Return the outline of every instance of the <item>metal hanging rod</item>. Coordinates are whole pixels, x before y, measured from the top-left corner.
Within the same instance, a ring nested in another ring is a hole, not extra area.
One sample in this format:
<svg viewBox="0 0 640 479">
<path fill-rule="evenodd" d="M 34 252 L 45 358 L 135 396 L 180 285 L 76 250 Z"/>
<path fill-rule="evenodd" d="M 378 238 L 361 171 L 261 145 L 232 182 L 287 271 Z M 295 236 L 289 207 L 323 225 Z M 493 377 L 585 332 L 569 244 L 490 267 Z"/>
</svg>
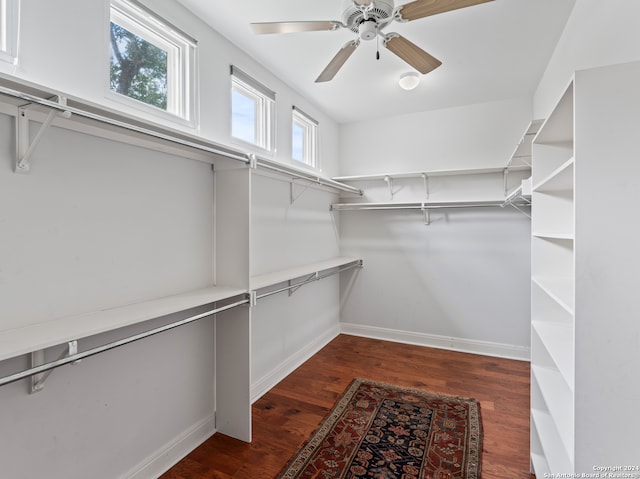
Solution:
<svg viewBox="0 0 640 479">
<path fill-rule="evenodd" d="M 259 299 L 283 292 L 298 288 L 304 285 L 329 277 L 339 273 L 347 271 L 353 269 L 362 267 L 362 261 L 360 260 L 353 264 L 338 268 L 337 270 L 324 274 L 320 274 L 317 272 L 310 278 L 306 280 L 292 284 L 288 286 L 271 291 L 261 294 L 256 294 L 255 299 Z"/>
<path fill-rule="evenodd" d="M 249 298 L 245 297 L 243 300 L 186 318 L 167 325 L 163 326 L 94 348 L 81 352 L 69 355 L 60 359 L 34 367 L 6 377 L 0 378 L 0 386 L 15 382 L 25 378 L 45 372 L 80 360 L 157 334 L 179 327 L 215 314 L 223 312 L 241 305 L 249 303 Z"/>
<path fill-rule="evenodd" d="M 148 136 L 167 141 L 172 143 L 221 156 L 248 164 L 250 163 L 249 155 L 241 152 L 212 143 L 206 144 L 183 138 L 147 128 L 106 116 L 94 113 L 75 107 L 61 104 L 55 101 L 50 100 L 2 86 L 0 86 L 0 94 L 23 100 L 32 104 L 36 104 L 65 113 L 65 116 L 74 115 L 121 128 Z"/>
<path fill-rule="evenodd" d="M 336 211 L 359 210 L 409 210 L 413 209 L 422 210 L 445 209 L 486 207 L 503 207 L 507 205 L 504 201 L 471 201 L 467 202 L 431 202 L 409 203 L 344 203 L 331 205 L 331 210 Z M 518 201 L 514 203 L 518 206 L 530 206 L 523 201 Z"/>
<path fill-rule="evenodd" d="M 316 184 L 336 189 L 342 191 L 362 196 L 363 192 L 361 189 L 330 179 L 302 171 L 296 168 L 262 158 L 256 158 L 256 167 L 272 171 Z"/>
<path fill-rule="evenodd" d="M 362 196 L 362 190 L 333 180 L 309 173 L 251 154 L 229 148 L 210 142 L 201 142 L 197 139 L 190 139 L 139 126 L 132 123 L 92 112 L 66 104 L 68 99 L 57 95 L 56 98 L 65 98 L 63 102 L 37 96 L 0 85 L 0 94 L 23 100 L 28 103 L 40 105 L 63 114 L 65 118 L 69 118 L 73 115 L 102 123 L 176 144 L 185 147 L 243 162 L 248 165 L 253 165 L 313 183 Z M 54 115 L 50 115 L 51 121 Z"/>
</svg>

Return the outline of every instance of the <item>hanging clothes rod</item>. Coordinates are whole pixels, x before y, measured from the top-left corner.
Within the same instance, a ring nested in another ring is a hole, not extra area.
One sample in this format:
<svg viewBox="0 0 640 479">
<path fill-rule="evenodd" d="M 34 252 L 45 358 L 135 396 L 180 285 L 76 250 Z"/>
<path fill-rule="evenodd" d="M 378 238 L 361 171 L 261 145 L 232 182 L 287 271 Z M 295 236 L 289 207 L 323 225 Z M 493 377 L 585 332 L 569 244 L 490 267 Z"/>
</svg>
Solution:
<svg viewBox="0 0 640 479">
<path fill-rule="evenodd" d="M 43 106 L 62 112 L 68 112 L 74 115 L 121 128 L 155 138 L 167 141 L 178 145 L 221 156 L 248 164 L 250 163 L 249 155 L 235 150 L 211 143 L 208 144 L 200 143 L 169 134 L 135 125 L 130 123 L 94 113 L 75 107 L 61 104 L 56 102 L 33 95 L 8 88 L 4 86 L 0 86 L 0 94 Z"/>
<path fill-rule="evenodd" d="M 362 260 L 355 263 L 347 266 L 341 267 L 336 270 L 329 273 L 323 274 L 315 273 L 312 278 L 281 288 L 261 294 L 257 294 L 255 297 L 256 300 L 260 299 L 276 294 L 298 288 L 305 285 L 334 275 L 343 272 L 356 268 L 362 268 Z"/>
<path fill-rule="evenodd" d="M 237 302 L 183 319 L 167 325 L 163 326 L 94 348 L 67 356 L 58 360 L 43 364 L 0 379 L 0 386 L 15 382 L 37 374 L 42 373 L 80 360 L 151 336 L 174 329 L 180 326 L 185 325 L 212 315 L 226 311 L 244 304 L 248 304 L 250 300 L 246 298 Z"/>
<path fill-rule="evenodd" d="M 344 203 L 331 205 L 331 210 L 336 211 L 361 210 L 409 210 L 413 209 L 422 210 L 445 209 L 466 208 L 489 207 L 503 207 L 507 204 L 503 201 L 470 201 L 468 202 L 432 202 L 410 203 Z M 518 206 L 530 206 L 523 201 L 514 203 Z"/>
<path fill-rule="evenodd" d="M 342 191 L 362 196 L 363 192 L 361 189 L 333 180 L 308 173 L 286 165 L 261 158 L 256 158 L 256 166 L 265 169 L 320 185 L 330 187 Z"/>
</svg>

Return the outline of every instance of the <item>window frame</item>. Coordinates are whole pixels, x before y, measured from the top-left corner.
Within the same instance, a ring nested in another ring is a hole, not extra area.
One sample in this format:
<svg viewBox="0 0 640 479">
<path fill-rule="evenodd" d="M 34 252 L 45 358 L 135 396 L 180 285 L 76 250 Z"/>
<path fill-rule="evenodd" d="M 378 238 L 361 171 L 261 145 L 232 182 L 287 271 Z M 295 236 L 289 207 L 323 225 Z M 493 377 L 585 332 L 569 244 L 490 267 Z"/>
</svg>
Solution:
<svg viewBox="0 0 640 479">
<path fill-rule="evenodd" d="M 109 0 L 109 25 L 107 31 L 108 37 L 112 23 L 116 24 L 162 50 L 167 52 L 167 110 L 112 90 L 110 82 L 111 46 L 109 39 L 108 43 L 107 54 L 106 96 L 120 103 L 152 115 L 171 119 L 196 128 L 197 122 L 197 41 L 153 12 L 134 0 Z"/>
<path fill-rule="evenodd" d="M 7 63 L 16 64 L 18 55 L 18 38 L 19 22 L 20 0 L 0 0 L 0 60 Z"/>
<path fill-rule="evenodd" d="M 319 171 L 321 169 L 319 153 L 319 122 L 297 107 L 293 105 L 292 110 L 292 160 Z M 295 147 L 293 143 L 295 139 L 293 136 L 293 130 L 294 126 L 301 127 L 303 132 L 302 143 L 302 158 L 298 158 L 294 157 L 294 153 Z"/>
<path fill-rule="evenodd" d="M 257 149 L 261 152 L 265 152 L 269 154 L 275 153 L 276 123 L 276 93 L 235 66 L 231 64 L 230 69 L 231 86 L 230 91 L 230 97 L 231 101 L 230 110 L 231 115 L 230 122 L 230 137 L 233 142 L 237 143 Z M 233 94 L 234 90 L 248 98 L 254 100 L 254 109 L 255 113 L 254 124 L 254 134 L 255 142 L 251 142 L 233 134 L 234 130 L 234 125 Z"/>
</svg>

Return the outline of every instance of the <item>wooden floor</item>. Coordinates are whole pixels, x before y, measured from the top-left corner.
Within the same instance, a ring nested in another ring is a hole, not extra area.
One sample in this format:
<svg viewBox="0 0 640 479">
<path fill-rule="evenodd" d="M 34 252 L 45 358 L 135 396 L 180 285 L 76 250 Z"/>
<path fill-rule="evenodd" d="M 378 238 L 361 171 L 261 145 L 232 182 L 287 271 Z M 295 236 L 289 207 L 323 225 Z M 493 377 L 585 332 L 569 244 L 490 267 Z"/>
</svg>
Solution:
<svg viewBox="0 0 640 479">
<path fill-rule="evenodd" d="M 529 468 L 529 363 L 461 353 L 341 335 L 281 382 L 253 405 L 253 441 L 250 445 L 217 433 L 160 478 L 162 479 L 273 479 L 296 451 L 320 423 L 353 378 L 359 377 L 443 394 L 477 398 L 480 402 L 484 436 L 482 463 L 482 479 L 530 479 Z"/>
</svg>

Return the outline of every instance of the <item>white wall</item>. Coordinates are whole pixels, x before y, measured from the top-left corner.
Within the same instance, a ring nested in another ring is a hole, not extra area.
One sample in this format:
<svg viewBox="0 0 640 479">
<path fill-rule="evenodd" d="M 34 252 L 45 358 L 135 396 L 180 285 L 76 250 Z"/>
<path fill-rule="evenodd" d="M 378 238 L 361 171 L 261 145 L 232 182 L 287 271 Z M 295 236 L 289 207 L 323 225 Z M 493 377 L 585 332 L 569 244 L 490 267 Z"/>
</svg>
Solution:
<svg viewBox="0 0 640 479">
<path fill-rule="evenodd" d="M 612 0 L 604 2 L 599 0 L 577 0 L 569 20 L 537 89 L 534 98 L 534 111 L 537 118 L 545 118 L 551 111 L 568 85 L 574 71 L 596 67 L 640 60 L 640 30 L 637 25 L 640 17 L 640 3 L 628 0 Z"/>
<path fill-rule="evenodd" d="M 340 175 L 466 168 L 491 167 L 504 166 L 531 119 L 530 98 L 512 100 L 423 112 L 343 125 L 341 130 Z"/>
<path fill-rule="evenodd" d="M 13 174 L 14 121 L 7 116 L 0 117 L 0 329 L 54 319 L 71 314 L 120 305 L 212 285 L 213 182 L 210 165 L 53 128 L 47 131 L 34 156 L 30 175 Z M 29 396 L 27 380 L 0 388 L 0 461 L 5 477 L 98 478 L 129 477 L 139 466 L 151 465 L 136 477 L 148 477 L 164 465 L 168 466 L 214 430 L 214 322 L 207 320 L 85 360 L 80 365 L 55 370 L 41 393 Z M 22 2 L 19 65 L 0 64 L 0 71 L 111 108 L 123 108 L 106 98 L 108 0 L 35 0 Z M 277 161 L 290 162 L 292 103 L 319 119 L 323 170 L 328 176 L 338 171 L 338 124 L 172 0 L 151 0 L 143 2 L 199 41 L 200 130 L 188 132 L 230 145 L 230 66 L 232 62 L 277 92 Z M 313 304 L 329 304 L 324 313 L 318 313 L 282 341 L 299 347 L 337 325 L 338 293 L 337 279 L 313 290 Z M 256 344 L 259 375 L 279 365 L 290 347 L 271 357 L 261 351 L 261 328 L 281 332 L 282 324 L 259 322 Z M 138 327 L 81 341 L 81 348 L 94 346 L 138 330 Z M 27 356 L 0 363 L 1 376 L 29 367 Z M 264 306 L 267 316 L 278 320 L 279 301 L 288 302 L 287 294 Z M 338 250 L 333 225 L 322 226 L 333 237 L 326 249 L 313 253 L 332 255 Z M 299 319 L 306 292 L 300 291 L 293 313 Z M 273 267 L 264 263 L 268 251 L 258 254 L 260 267 Z M 47 351 L 47 359 L 58 357 L 60 347 Z M 299 232 L 306 227 L 304 219 L 296 219 Z M 322 192 L 324 205 L 330 196 Z M 187 127 L 164 122 L 178 129 Z"/>
<path fill-rule="evenodd" d="M 420 212 L 386 212 L 352 211 L 339 213 L 342 254 L 360 256 L 364 259 L 364 267 L 353 285 L 343 285 L 342 323 L 352 332 L 380 337 L 486 353 L 524 358 L 528 356 L 530 320 L 530 221 L 515 210 L 465 209 L 432 214 L 432 224 L 426 227 Z M 422 113 L 347 125 L 342 130 L 341 153 L 343 174 L 424 171 L 442 169 L 496 167 L 505 165 L 531 119 L 531 103 L 527 98 Z M 496 197 L 503 193 L 500 174 L 490 181 L 478 178 L 437 183 L 435 178 L 430 199 L 458 196 L 467 198 Z M 393 183 L 400 191 L 395 200 L 422 201 L 419 188 L 397 182 Z M 358 181 L 358 186 L 368 189 L 368 201 L 389 201 L 379 196 L 387 189 L 383 182 L 377 185 Z"/>
</svg>

